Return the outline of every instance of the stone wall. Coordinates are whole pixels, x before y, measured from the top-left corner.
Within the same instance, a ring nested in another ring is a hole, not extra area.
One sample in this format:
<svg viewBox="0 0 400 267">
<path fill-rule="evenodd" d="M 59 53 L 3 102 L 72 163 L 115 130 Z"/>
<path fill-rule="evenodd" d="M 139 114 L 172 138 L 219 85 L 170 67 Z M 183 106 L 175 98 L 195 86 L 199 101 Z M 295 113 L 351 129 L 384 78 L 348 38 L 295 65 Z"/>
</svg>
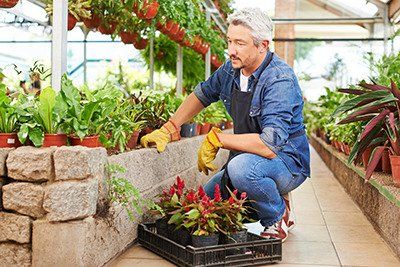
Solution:
<svg viewBox="0 0 400 267">
<path fill-rule="evenodd" d="M 335 150 L 321 139 L 313 135 L 310 138 L 310 142 L 330 169 L 336 178 L 342 185 L 347 192 L 357 204 L 382 237 L 389 245 L 399 258 L 400 256 L 400 226 L 398 223 L 400 220 L 400 189 L 393 186 L 392 176 L 381 173 L 374 173 L 368 184 L 364 182 L 365 173 L 364 169 L 347 163 L 347 157 Z"/>
<path fill-rule="evenodd" d="M 210 178 L 197 171 L 197 150 L 204 136 L 200 136 L 169 144 L 165 152 L 160 154 L 154 149 L 140 149 L 108 157 L 104 148 L 91 149 L 83 147 L 40 148 L 22 147 L 15 149 L 0 149 L 0 190 L 2 205 L 0 201 L 0 266 L 101 266 L 120 253 L 137 238 L 137 222 L 132 222 L 120 206 L 108 202 L 107 193 L 105 164 L 109 163 L 118 164 L 126 168 L 126 173 L 118 175 L 127 179 L 137 187 L 145 197 L 153 197 L 167 186 L 173 183 L 177 175 L 181 176 L 190 187 L 202 184 Z M 221 150 L 216 159 L 217 166 L 222 166 L 228 155 L 227 151 Z"/>
</svg>

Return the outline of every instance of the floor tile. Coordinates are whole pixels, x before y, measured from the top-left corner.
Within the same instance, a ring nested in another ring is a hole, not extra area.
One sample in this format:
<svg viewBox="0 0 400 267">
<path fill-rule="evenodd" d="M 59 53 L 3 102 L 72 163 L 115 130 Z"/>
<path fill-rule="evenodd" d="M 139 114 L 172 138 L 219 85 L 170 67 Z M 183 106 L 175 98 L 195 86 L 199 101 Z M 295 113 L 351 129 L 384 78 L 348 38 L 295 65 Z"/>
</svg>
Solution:
<svg viewBox="0 0 400 267">
<path fill-rule="evenodd" d="M 333 243 L 338 253 L 341 263 L 346 266 L 381 266 L 383 267 L 400 266 L 400 263 L 389 249 L 386 244 L 377 244 L 355 243 Z"/>
<path fill-rule="evenodd" d="M 370 225 L 370 223 L 366 218 L 361 212 L 343 212 L 329 211 L 325 211 L 327 212 L 323 212 L 323 216 L 327 225 L 348 226 Z"/>
<path fill-rule="evenodd" d="M 360 212 L 359 208 L 356 206 L 352 200 L 346 198 L 344 199 L 332 199 L 324 198 L 320 197 L 322 198 L 318 198 L 322 211 L 330 211 L 351 212 Z"/>
<path fill-rule="evenodd" d="M 134 246 L 130 248 L 123 254 L 123 258 L 127 258 L 146 259 L 162 259 L 161 257 L 154 253 L 139 245 L 134 245 Z"/>
<path fill-rule="evenodd" d="M 176 265 L 167 261 L 163 259 L 162 260 L 148 259 L 127 259 L 121 258 L 123 259 L 119 259 L 110 266 L 113 267 L 133 267 L 131 266 L 140 267 L 175 267 Z"/>
<path fill-rule="evenodd" d="M 383 240 L 381 238 L 371 225 L 349 226 L 328 225 L 328 230 L 331 236 L 332 241 L 335 242 L 361 243 L 376 244 L 383 244 Z"/>
<path fill-rule="evenodd" d="M 299 264 L 308 264 L 333 265 L 340 265 L 339 261 L 332 243 L 330 242 L 285 242 L 283 245 L 283 258 L 282 263 Z"/>
<path fill-rule="evenodd" d="M 327 230 L 326 226 L 312 225 L 302 225 L 298 224 L 291 230 L 288 238 L 287 241 L 294 242 L 329 242 L 331 241 L 328 230 Z"/>
<path fill-rule="evenodd" d="M 295 219 L 296 224 L 315 225 L 325 225 L 325 222 L 320 210 L 314 211 L 307 211 L 294 209 L 294 213 Z"/>
</svg>

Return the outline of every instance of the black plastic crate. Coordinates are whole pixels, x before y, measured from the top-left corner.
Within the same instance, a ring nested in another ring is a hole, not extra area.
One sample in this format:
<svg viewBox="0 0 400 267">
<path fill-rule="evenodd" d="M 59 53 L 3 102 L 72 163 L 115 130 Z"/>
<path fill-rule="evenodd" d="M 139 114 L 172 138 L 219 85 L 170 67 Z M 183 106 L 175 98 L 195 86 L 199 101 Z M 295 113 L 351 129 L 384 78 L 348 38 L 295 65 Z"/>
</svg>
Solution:
<svg viewBox="0 0 400 267">
<path fill-rule="evenodd" d="M 179 266 L 253 266 L 274 263 L 282 260 L 282 243 L 280 239 L 266 239 L 252 233 L 248 233 L 247 239 L 247 243 L 227 244 L 198 248 L 190 246 L 184 247 L 165 237 L 158 234 L 154 223 L 139 224 L 138 231 L 138 240 L 141 245 Z M 244 254 L 231 255 L 232 250 L 245 251 Z"/>
</svg>

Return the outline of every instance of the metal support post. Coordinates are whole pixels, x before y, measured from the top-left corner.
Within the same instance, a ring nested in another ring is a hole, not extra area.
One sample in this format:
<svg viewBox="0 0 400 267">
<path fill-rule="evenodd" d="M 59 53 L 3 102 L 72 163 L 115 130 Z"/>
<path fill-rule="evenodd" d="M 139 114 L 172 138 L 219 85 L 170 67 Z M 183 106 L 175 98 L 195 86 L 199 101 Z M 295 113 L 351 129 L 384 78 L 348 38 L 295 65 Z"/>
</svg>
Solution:
<svg viewBox="0 0 400 267">
<path fill-rule="evenodd" d="M 177 62 L 177 86 L 176 91 L 177 95 L 182 95 L 183 91 L 183 48 L 179 45 L 178 44 Z"/>
<path fill-rule="evenodd" d="M 150 39 L 150 88 L 153 89 L 154 87 L 154 39 L 153 35 Z"/>
<path fill-rule="evenodd" d="M 60 91 L 61 87 L 61 77 L 67 70 L 67 27 L 68 5 L 68 0 L 53 0 L 53 9 L 52 48 L 52 86 L 56 91 Z"/>
</svg>

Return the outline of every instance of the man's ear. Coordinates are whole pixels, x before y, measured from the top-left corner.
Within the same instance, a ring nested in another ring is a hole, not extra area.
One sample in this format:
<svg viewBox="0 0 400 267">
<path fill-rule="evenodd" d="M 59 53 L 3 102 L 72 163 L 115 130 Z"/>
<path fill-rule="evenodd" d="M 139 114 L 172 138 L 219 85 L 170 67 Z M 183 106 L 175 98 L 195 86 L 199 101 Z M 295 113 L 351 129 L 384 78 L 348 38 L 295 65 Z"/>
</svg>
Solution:
<svg viewBox="0 0 400 267">
<path fill-rule="evenodd" d="M 269 47 L 269 40 L 263 40 L 260 44 L 260 53 L 263 53 L 267 51 Z"/>
</svg>

